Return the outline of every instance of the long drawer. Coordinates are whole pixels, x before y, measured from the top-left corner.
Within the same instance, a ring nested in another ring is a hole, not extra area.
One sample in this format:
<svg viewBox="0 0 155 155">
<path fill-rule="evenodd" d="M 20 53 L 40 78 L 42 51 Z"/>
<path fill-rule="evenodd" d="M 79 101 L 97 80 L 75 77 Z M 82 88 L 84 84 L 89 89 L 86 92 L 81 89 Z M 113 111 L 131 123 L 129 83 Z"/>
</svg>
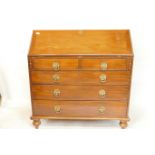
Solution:
<svg viewBox="0 0 155 155">
<path fill-rule="evenodd" d="M 43 99 L 62 100 L 126 100 L 128 97 L 128 93 L 129 87 L 127 86 L 74 86 L 52 85 L 32 85 L 32 98 L 35 99 Z"/>
<path fill-rule="evenodd" d="M 33 114 L 37 116 L 37 115 L 40 116 L 40 115 L 44 116 L 57 117 L 55 118 L 64 117 L 95 117 L 102 118 L 106 117 L 111 118 L 117 118 L 126 117 L 127 109 L 127 102 L 117 101 L 59 101 L 41 100 L 33 100 Z"/>
<path fill-rule="evenodd" d="M 31 74 L 32 83 L 51 84 L 69 84 L 76 85 L 81 84 L 81 85 L 85 84 L 94 85 L 104 85 L 108 84 L 113 85 L 128 85 L 130 81 L 130 75 L 129 71 L 104 71 L 106 72 L 98 71 L 93 71 L 95 72 L 89 71 L 69 71 L 71 72 L 63 71 L 59 72 L 49 71 L 32 71 Z"/>
</svg>

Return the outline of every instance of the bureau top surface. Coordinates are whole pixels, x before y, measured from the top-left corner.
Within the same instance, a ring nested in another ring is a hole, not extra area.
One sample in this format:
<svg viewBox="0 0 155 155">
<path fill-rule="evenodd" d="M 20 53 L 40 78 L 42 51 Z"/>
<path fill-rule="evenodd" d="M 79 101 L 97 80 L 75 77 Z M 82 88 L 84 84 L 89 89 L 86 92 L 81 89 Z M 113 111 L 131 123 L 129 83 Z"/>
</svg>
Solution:
<svg viewBox="0 0 155 155">
<path fill-rule="evenodd" d="M 49 56 L 70 55 L 132 55 L 132 49 L 129 30 L 34 30 L 33 32 L 31 44 L 29 54 L 29 56 Z"/>
</svg>

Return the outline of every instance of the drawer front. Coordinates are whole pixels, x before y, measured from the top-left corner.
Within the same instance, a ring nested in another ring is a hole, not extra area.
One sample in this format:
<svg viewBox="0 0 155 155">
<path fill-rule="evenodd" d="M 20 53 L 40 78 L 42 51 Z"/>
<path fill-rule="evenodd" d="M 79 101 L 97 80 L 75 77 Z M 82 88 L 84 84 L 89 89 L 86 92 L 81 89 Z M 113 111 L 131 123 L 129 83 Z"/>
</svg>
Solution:
<svg viewBox="0 0 155 155">
<path fill-rule="evenodd" d="M 127 60 L 125 59 L 82 59 L 80 63 L 80 67 L 83 69 L 88 70 L 127 70 Z"/>
<path fill-rule="evenodd" d="M 102 72 L 98 71 L 91 72 L 93 71 L 72 71 L 68 72 L 63 71 L 59 72 L 49 71 L 32 71 L 31 74 L 32 83 L 51 84 L 72 84 L 76 85 L 81 84 L 85 84 L 94 85 L 92 84 L 104 85 L 108 84 L 115 85 L 128 85 L 130 81 L 130 72 L 126 71 L 106 71 Z"/>
<path fill-rule="evenodd" d="M 35 99 L 43 99 L 62 100 L 126 100 L 128 97 L 128 90 L 129 90 L 128 86 L 68 86 L 56 85 L 58 86 L 50 85 L 32 85 L 32 98 Z"/>
<path fill-rule="evenodd" d="M 42 70 L 52 70 L 56 71 L 63 70 L 76 70 L 78 67 L 78 59 L 56 59 L 52 58 L 54 59 L 50 58 L 33 58 L 32 60 L 31 58 L 32 67 L 33 69 Z"/>
<path fill-rule="evenodd" d="M 96 58 L 92 59 L 73 59 L 66 58 L 68 59 L 58 58 L 31 58 L 31 60 L 32 68 L 38 70 L 52 70 L 56 71 L 63 70 L 99 70 L 103 71 L 108 70 L 127 70 L 128 64 L 128 60 L 126 59 L 94 59 Z"/>
<path fill-rule="evenodd" d="M 57 117 L 55 118 L 62 117 L 97 117 L 102 118 L 107 117 L 109 118 L 126 117 L 127 109 L 127 104 L 126 102 L 118 101 L 79 101 L 81 102 L 75 101 L 59 101 L 41 100 L 33 100 L 33 115 L 46 116 Z"/>
</svg>

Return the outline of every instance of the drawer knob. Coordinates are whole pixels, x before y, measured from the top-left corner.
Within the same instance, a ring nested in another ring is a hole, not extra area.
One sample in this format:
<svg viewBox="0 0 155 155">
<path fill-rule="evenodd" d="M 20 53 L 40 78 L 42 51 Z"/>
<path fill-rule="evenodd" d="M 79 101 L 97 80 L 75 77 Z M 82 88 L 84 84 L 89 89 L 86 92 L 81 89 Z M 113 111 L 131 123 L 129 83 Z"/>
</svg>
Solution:
<svg viewBox="0 0 155 155">
<path fill-rule="evenodd" d="M 54 106 L 54 110 L 56 113 L 60 113 L 61 111 L 61 107 L 57 105 L 58 106 Z"/>
<path fill-rule="evenodd" d="M 53 70 L 58 71 L 56 70 L 60 70 L 60 64 L 57 62 L 53 62 L 52 66 Z"/>
<path fill-rule="evenodd" d="M 60 92 L 61 93 L 59 89 L 56 89 L 53 91 L 53 95 L 56 97 L 60 96 Z"/>
<path fill-rule="evenodd" d="M 52 76 L 52 77 L 54 81 L 58 81 L 60 79 L 59 75 L 55 74 Z"/>
<path fill-rule="evenodd" d="M 99 77 L 101 82 L 105 82 L 106 80 L 106 75 L 105 74 L 101 74 L 100 77 Z"/>
<path fill-rule="evenodd" d="M 106 94 L 105 90 L 103 89 L 101 90 L 99 90 L 99 95 L 100 97 L 104 97 Z"/>
<path fill-rule="evenodd" d="M 98 108 L 98 110 L 100 113 L 104 113 L 105 112 L 105 108 L 106 107 L 102 106 Z"/>
<path fill-rule="evenodd" d="M 103 62 L 101 64 L 101 70 L 107 70 L 107 63 Z"/>
</svg>

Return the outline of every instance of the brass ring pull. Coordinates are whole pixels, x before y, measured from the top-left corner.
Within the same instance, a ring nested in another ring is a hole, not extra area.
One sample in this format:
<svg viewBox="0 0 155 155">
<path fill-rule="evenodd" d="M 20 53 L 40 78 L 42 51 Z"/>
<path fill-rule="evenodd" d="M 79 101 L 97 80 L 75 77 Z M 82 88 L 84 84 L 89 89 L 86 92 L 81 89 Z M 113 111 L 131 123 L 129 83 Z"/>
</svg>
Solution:
<svg viewBox="0 0 155 155">
<path fill-rule="evenodd" d="M 107 63 L 103 62 L 101 64 L 101 70 L 107 70 L 107 65 L 108 67 Z"/>
<path fill-rule="evenodd" d="M 104 97 L 106 94 L 105 90 L 104 89 L 100 89 L 102 90 L 99 90 L 99 95 L 100 97 Z"/>
<path fill-rule="evenodd" d="M 58 81 L 60 79 L 59 75 L 55 74 L 52 76 L 52 78 L 54 81 Z"/>
<path fill-rule="evenodd" d="M 99 77 L 101 82 L 105 82 L 106 80 L 106 75 L 105 74 L 101 74 Z"/>
<path fill-rule="evenodd" d="M 54 89 L 53 94 L 56 98 L 57 97 L 60 96 L 60 92 L 61 93 L 59 89 Z"/>
<path fill-rule="evenodd" d="M 98 111 L 103 114 L 105 112 L 105 108 L 106 107 L 102 106 L 98 108 Z"/>
<path fill-rule="evenodd" d="M 60 70 L 60 64 L 57 62 L 53 62 L 52 66 L 53 70 L 57 71 Z"/>
<path fill-rule="evenodd" d="M 54 110 L 56 113 L 60 113 L 61 111 L 61 107 L 57 105 L 58 106 L 54 106 Z"/>
</svg>

